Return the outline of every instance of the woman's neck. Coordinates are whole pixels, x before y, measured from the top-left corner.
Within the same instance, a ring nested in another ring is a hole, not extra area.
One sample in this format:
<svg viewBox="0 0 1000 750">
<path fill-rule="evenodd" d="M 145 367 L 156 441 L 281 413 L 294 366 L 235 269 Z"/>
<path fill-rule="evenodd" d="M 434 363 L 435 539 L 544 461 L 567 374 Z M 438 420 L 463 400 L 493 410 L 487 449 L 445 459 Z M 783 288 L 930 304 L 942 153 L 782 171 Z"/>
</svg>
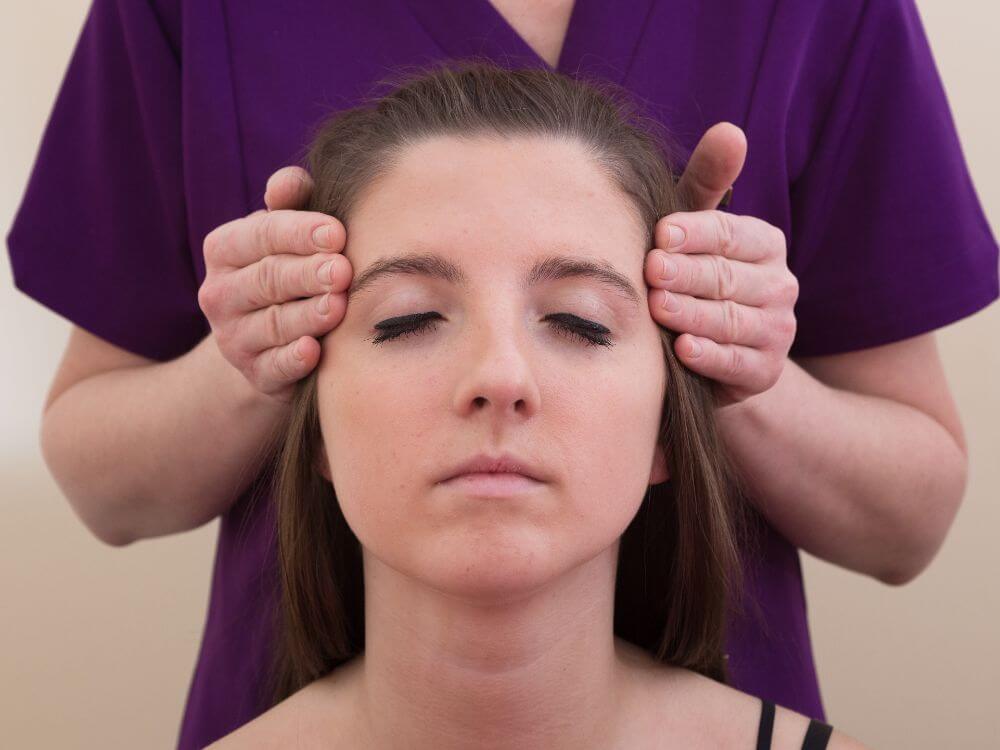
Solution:
<svg viewBox="0 0 1000 750">
<path fill-rule="evenodd" d="M 403 747 L 432 750 L 475 747 L 497 750 L 531 747 L 586 749 L 617 747 L 633 703 L 629 691 L 641 666 L 633 648 L 613 637 L 614 564 L 617 547 L 613 547 L 535 592 L 492 603 L 473 604 L 424 587 L 377 561 L 365 560 L 366 652 L 351 663 L 345 688 L 356 711 L 365 748 Z"/>
</svg>

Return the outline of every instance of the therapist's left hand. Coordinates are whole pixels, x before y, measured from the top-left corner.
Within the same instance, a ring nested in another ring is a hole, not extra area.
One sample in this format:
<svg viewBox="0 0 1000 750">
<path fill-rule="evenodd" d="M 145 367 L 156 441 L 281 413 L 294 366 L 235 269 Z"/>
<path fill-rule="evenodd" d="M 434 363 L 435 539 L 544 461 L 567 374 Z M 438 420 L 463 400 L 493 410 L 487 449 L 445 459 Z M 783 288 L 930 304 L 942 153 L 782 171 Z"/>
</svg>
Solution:
<svg viewBox="0 0 1000 750">
<path fill-rule="evenodd" d="M 747 144 L 743 130 L 730 123 L 717 123 L 705 133 L 692 154 L 677 186 L 691 210 L 661 216 L 653 233 L 655 246 L 646 256 L 645 280 L 651 288 L 648 295 L 652 317 L 661 325 L 678 333 L 673 348 L 684 366 L 713 380 L 719 408 L 741 402 L 770 388 L 779 380 L 797 329 L 793 308 L 800 292 L 798 282 L 787 266 L 785 234 L 778 228 L 754 216 L 740 216 L 715 209 L 736 180 L 745 160 Z M 671 225 L 684 233 L 679 244 L 671 245 Z M 664 261 L 673 263 L 673 272 L 664 272 Z"/>
</svg>

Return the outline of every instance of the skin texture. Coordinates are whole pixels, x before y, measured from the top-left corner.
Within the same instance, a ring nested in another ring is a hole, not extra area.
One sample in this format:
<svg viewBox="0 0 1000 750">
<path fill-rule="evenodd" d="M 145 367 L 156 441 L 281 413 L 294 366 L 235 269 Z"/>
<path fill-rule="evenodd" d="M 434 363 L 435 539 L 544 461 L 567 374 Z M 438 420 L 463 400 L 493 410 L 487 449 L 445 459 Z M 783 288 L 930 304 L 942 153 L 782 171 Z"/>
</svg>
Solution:
<svg viewBox="0 0 1000 750">
<path fill-rule="evenodd" d="M 402 251 L 436 252 L 460 266 L 469 279 L 466 288 L 408 273 L 381 279 L 349 302 L 343 322 L 325 338 L 318 376 L 320 418 L 327 464 L 343 513 L 364 546 L 367 626 L 364 674 L 365 693 L 377 708 L 376 739 L 403 738 L 412 747 L 539 747 L 558 736 L 557 746 L 588 747 L 616 727 L 615 696 L 622 682 L 611 624 L 618 539 L 638 510 L 648 484 L 667 479 L 661 452 L 654 447 L 666 378 L 658 329 L 642 302 L 644 246 L 640 223 L 626 200 L 574 142 L 537 140 L 461 142 L 444 137 L 416 145 L 358 206 L 344 252 L 360 276 L 376 260 Z M 546 480 L 521 498 L 485 499 L 436 483 L 451 467 L 479 451 L 512 451 L 536 461 Z M 637 305 L 590 278 L 568 278 L 525 289 L 518 284 L 523 270 L 552 253 L 605 261 L 628 279 L 640 294 Z M 375 346 L 369 339 L 380 320 L 428 311 L 441 313 L 434 329 Z M 547 315 L 569 313 L 611 328 L 613 347 L 592 346 L 559 329 Z"/>
<path fill-rule="evenodd" d="M 793 360 L 787 357 L 797 284 L 788 269 L 783 232 L 755 217 L 730 214 L 714 208 L 738 176 L 746 158 L 747 140 L 739 128 L 723 121 L 708 129 L 696 146 L 679 182 L 693 210 L 662 216 L 655 229 L 655 246 L 647 255 L 644 269 L 651 318 L 679 333 L 674 343 L 675 352 L 687 367 L 718 383 L 720 428 L 728 449 L 751 487 L 750 499 L 790 542 L 822 559 L 891 584 L 907 583 L 927 567 L 943 542 L 964 495 L 968 462 L 962 428 L 932 333 L 866 350 Z M 269 206 L 288 215 L 287 233 L 257 233 L 290 242 L 292 228 L 306 238 L 318 215 L 281 209 L 303 204 L 313 185 L 307 173 L 290 166 L 272 175 L 265 198 Z M 664 279 L 659 257 L 669 251 L 679 270 L 676 278 Z M 683 244 L 668 249 L 671 224 L 685 229 Z M 682 310 L 674 314 L 662 306 L 666 291 L 682 302 Z M 299 343 L 318 360 L 319 342 L 307 336 Z M 701 355 L 693 354 L 693 342 L 704 345 Z M 733 297 L 720 299 L 720 288 Z M 756 263 L 738 259 L 756 256 Z M 350 268 L 343 255 L 334 256 Z"/>
<path fill-rule="evenodd" d="M 679 183 L 693 209 L 660 218 L 644 269 L 651 318 L 679 333 L 673 347 L 687 367 L 717 382 L 723 438 L 751 488 L 750 498 L 791 543 L 829 562 L 892 584 L 906 583 L 927 567 L 940 547 L 962 501 L 969 465 L 962 428 L 932 333 L 861 351 L 793 360 L 786 357 L 794 327 L 793 301 L 798 287 L 787 266 L 783 233 L 755 217 L 730 214 L 714 208 L 737 178 L 746 158 L 747 140 L 739 127 L 722 121 L 706 131 L 690 157 Z M 218 243 L 226 256 L 261 257 L 236 285 L 234 275 L 222 297 L 235 300 L 255 296 L 294 299 L 305 294 L 319 265 L 331 260 L 335 278 L 321 285 L 332 306 L 328 313 L 303 308 L 276 303 L 269 309 L 273 339 L 254 356 L 253 371 L 266 382 L 290 384 L 313 369 L 319 357 L 318 337 L 341 321 L 352 274 L 350 262 L 340 253 L 346 233 L 337 218 L 298 210 L 312 190 L 312 180 L 300 167 L 287 167 L 272 174 L 264 197 L 269 209 L 235 221 Z M 265 258 L 284 249 L 295 259 L 279 275 L 266 272 Z M 319 254 L 309 238 L 315 228 L 331 227 L 331 245 Z M 660 257 L 668 251 L 679 268 L 675 278 L 664 279 Z M 686 237 L 681 244 L 669 249 L 670 224 L 682 227 Z M 681 303 L 681 310 L 673 313 L 662 306 L 667 291 Z M 219 344 L 223 354 L 246 347 Z M 292 357 L 293 344 L 302 350 L 302 361 Z M 694 354 L 693 343 L 702 343 L 702 354 Z"/>
<path fill-rule="evenodd" d="M 458 141 L 442 138 L 415 145 L 359 205 L 344 254 L 361 275 L 385 256 L 409 251 L 436 252 L 466 273 L 466 286 L 408 273 L 383 278 L 350 300 L 342 324 L 323 339 L 317 382 L 322 444 L 315 468 L 334 484 L 341 510 L 363 546 L 367 651 L 244 726 L 217 747 L 251 747 L 296 740 L 301 748 L 329 746 L 440 748 L 661 748 L 665 738 L 687 748 L 752 746 L 759 715 L 758 700 L 693 673 L 653 662 L 650 656 L 613 636 L 614 573 L 620 535 L 637 512 L 647 485 L 669 478 L 655 440 L 666 377 L 657 325 L 645 310 L 589 278 L 568 278 L 522 289 L 521 272 L 548 254 L 562 252 L 605 262 L 642 290 L 644 241 L 628 202 L 572 142 L 529 139 Z M 479 451 L 510 450 L 535 461 L 544 481 L 524 495 L 487 499 L 437 483 L 456 463 Z M 548 316 L 567 311 L 611 328 L 613 347 L 591 347 L 558 331 Z M 380 320 L 429 311 L 441 314 L 433 328 L 375 346 L 371 340 Z M 780 708 L 775 726 L 775 747 L 799 746 L 807 719 Z M 859 747 L 837 732 L 829 747 Z"/>
</svg>

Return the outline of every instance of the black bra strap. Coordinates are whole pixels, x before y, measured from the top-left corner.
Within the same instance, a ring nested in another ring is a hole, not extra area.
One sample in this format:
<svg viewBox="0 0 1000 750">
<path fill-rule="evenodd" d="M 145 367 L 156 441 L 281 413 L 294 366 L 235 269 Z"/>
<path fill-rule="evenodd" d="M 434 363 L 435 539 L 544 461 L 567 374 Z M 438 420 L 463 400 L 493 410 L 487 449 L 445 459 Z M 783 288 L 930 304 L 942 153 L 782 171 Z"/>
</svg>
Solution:
<svg viewBox="0 0 1000 750">
<path fill-rule="evenodd" d="M 757 742 L 757 750 L 768 750 L 771 746 L 773 725 L 775 716 L 775 705 L 773 702 L 761 699 L 761 712 Z"/>
<path fill-rule="evenodd" d="M 832 726 L 826 724 L 812 719 L 808 727 L 802 746 L 802 750 L 825 750 L 832 732 Z"/>
</svg>

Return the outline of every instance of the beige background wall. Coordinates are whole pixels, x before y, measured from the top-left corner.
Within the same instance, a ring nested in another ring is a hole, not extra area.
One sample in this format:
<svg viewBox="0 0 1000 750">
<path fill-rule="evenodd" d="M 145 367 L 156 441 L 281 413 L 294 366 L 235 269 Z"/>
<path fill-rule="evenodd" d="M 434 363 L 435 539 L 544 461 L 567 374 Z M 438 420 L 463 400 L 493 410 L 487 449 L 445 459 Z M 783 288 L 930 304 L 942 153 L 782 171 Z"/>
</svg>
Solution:
<svg viewBox="0 0 1000 750">
<path fill-rule="evenodd" d="M 173 747 L 199 643 L 208 593 L 217 521 L 187 534 L 112 549 L 89 535 L 48 474 L 37 447 L 42 402 L 66 341 L 69 324 L 14 289 L 6 256 L 0 266 L 0 339 L 3 343 L 0 407 L 0 721 L 4 746 L 50 748 Z M 939 331 L 940 348 L 971 445 L 971 474 L 965 503 L 939 557 L 928 571 L 908 586 L 893 589 L 803 555 L 820 683 L 831 722 L 876 748 L 1000 748 L 1000 603 L 998 535 L 1000 528 L 1000 347 L 1000 305 Z M 0 32 L 0 101 L 5 102 L 0 143 L 0 228 L 5 236 L 22 192 L 47 117 L 87 9 L 85 0 L 39 0 L 26 4 L 6 2 Z M 918 0 L 918 4 L 947 90 L 973 178 L 995 233 L 1000 229 L 1000 142 L 997 138 L 1000 6 L 988 1 Z"/>
</svg>

